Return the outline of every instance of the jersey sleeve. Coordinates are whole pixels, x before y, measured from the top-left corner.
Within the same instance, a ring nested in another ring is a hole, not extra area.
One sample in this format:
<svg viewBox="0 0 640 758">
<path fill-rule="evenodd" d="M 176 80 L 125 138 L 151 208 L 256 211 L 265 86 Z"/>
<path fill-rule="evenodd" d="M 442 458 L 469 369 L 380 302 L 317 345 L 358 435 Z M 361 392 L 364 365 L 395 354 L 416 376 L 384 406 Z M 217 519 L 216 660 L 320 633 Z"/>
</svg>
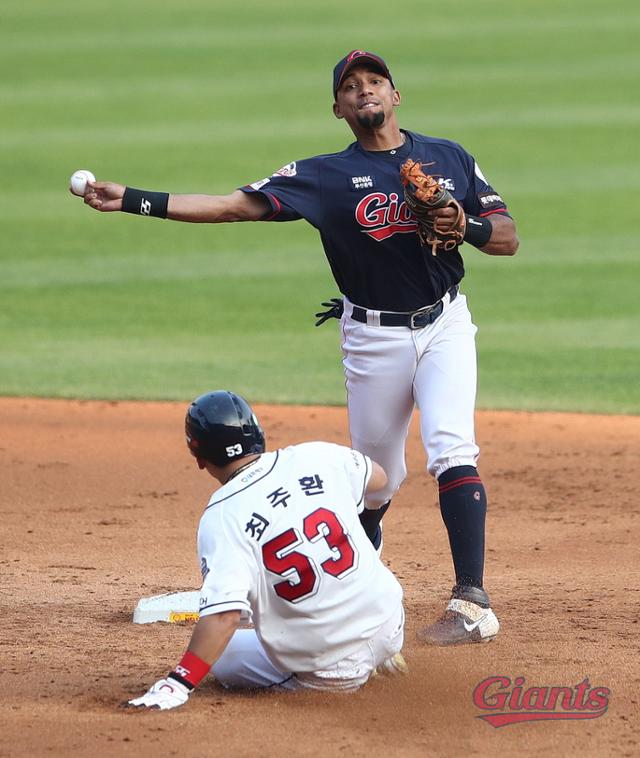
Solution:
<svg viewBox="0 0 640 758">
<path fill-rule="evenodd" d="M 463 205 L 466 212 L 476 216 L 483 217 L 496 213 L 500 213 L 509 216 L 506 204 L 501 197 L 488 182 L 475 160 L 472 156 L 467 155 L 468 162 L 469 182 L 469 188 Z"/>
<path fill-rule="evenodd" d="M 277 171 L 272 176 L 238 188 L 247 194 L 260 193 L 268 200 L 271 206 L 271 213 L 260 220 L 267 221 L 290 221 L 304 219 L 317 228 L 320 224 L 322 205 L 320 196 L 321 192 L 319 178 L 319 163 L 317 159 L 312 158 L 288 164 Z"/>
<path fill-rule="evenodd" d="M 347 448 L 343 448 L 344 452 L 344 464 L 352 494 L 357 506 L 357 512 L 360 513 L 364 510 L 364 501 L 365 491 L 372 474 L 372 463 L 369 457 L 353 449 Z"/>
<path fill-rule="evenodd" d="M 249 596 L 256 582 L 257 572 L 251 571 L 251 556 L 238 539 L 234 539 L 233 528 L 225 528 L 224 519 L 214 514 L 202 518 L 198 534 L 198 551 L 203 581 L 200 593 L 200 617 L 239 609 L 244 617 L 251 614 Z"/>
</svg>

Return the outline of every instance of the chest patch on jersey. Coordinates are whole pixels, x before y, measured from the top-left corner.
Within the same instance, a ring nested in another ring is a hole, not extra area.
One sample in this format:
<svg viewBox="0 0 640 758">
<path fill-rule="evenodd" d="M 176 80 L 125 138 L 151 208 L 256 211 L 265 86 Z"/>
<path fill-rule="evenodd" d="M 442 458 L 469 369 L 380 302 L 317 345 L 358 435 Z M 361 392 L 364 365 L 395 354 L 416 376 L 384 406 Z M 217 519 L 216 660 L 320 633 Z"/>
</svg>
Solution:
<svg viewBox="0 0 640 758">
<path fill-rule="evenodd" d="M 355 209 L 355 218 L 362 231 L 377 242 L 381 242 L 398 233 L 415 233 L 417 229 L 417 224 L 406 203 L 399 193 L 395 192 L 388 194 L 379 191 L 370 192 L 360 199 Z"/>
<path fill-rule="evenodd" d="M 481 205 L 484 210 L 492 209 L 498 207 L 505 206 L 504 202 L 498 194 L 494 192 L 488 192 L 486 193 L 479 193 L 478 198 Z"/>
<path fill-rule="evenodd" d="M 353 176 L 349 178 L 348 184 L 351 191 L 357 191 L 375 188 L 375 177 L 372 175 L 363 175 L 361 176 Z"/>
</svg>

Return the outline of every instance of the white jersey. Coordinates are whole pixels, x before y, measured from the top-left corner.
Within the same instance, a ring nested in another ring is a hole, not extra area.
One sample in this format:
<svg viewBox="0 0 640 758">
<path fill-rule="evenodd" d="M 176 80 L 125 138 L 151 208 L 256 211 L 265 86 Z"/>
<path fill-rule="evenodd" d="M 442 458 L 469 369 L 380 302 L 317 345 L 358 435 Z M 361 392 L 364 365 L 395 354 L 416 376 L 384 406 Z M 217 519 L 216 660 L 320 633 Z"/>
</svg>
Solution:
<svg viewBox="0 0 640 758">
<path fill-rule="evenodd" d="M 332 443 L 310 442 L 266 453 L 213 494 L 199 524 L 198 549 L 203 575 L 199 615 L 204 616 L 231 610 L 251 613 L 258 636 L 273 662 L 288 672 L 320 671 L 343 659 L 373 635 L 396 611 L 403 595 L 399 582 L 380 560 L 360 524 L 358 514 L 364 506 L 364 491 L 371 475 L 371 459 L 353 450 Z"/>
</svg>

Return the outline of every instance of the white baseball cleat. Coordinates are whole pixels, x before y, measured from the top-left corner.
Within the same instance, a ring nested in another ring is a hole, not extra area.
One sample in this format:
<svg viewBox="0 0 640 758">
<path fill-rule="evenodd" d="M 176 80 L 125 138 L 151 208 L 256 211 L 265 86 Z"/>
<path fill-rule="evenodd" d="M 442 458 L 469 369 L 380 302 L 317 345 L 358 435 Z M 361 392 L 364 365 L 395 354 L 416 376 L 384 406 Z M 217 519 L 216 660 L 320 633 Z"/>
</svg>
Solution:
<svg viewBox="0 0 640 758">
<path fill-rule="evenodd" d="M 408 671 L 408 667 L 404 658 L 400 651 L 380 664 L 371 672 L 371 678 L 382 675 L 389 675 L 393 676 L 401 674 L 406 674 Z"/>
<path fill-rule="evenodd" d="M 452 591 L 452 596 L 443 616 L 433 624 L 417 632 L 418 639 L 424 643 L 441 646 L 455 645 L 490 641 L 494 639 L 498 633 L 500 626 L 499 622 L 489 603 L 489 597 L 483 589 L 471 586 L 455 585 Z"/>
</svg>

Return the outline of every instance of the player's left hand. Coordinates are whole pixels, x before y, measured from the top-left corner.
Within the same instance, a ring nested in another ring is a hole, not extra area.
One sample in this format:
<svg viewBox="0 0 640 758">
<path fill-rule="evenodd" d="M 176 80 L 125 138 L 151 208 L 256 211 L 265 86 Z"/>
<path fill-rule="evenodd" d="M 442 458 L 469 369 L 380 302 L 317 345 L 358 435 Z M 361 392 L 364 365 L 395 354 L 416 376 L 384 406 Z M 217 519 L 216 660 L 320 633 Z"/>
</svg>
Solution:
<svg viewBox="0 0 640 758">
<path fill-rule="evenodd" d="M 435 229 L 440 232 L 448 232 L 453 229 L 458 219 L 458 212 L 455 207 L 449 206 L 428 211 L 426 215 L 433 220 Z"/>
<path fill-rule="evenodd" d="M 164 710 L 175 708 L 180 706 L 186 703 L 191 692 L 186 686 L 169 676 L 158 681 L 142 696 L 128 701 L 127 706 Z"/>
<path fill-rule="evenodd" d="M 404 190 L 404 197 L 406 205 L 417 221 L 417 233 L 422 245 L 430 247 L 433 255 L 443 251 L 453 251 L 463 243 L 466 229 L 466 216 L 460 203 L 433 176 L 423 173 L 422 164 L 412 159 L 407 159 L 400 168 L 400 177 Z"/>
</svg>

